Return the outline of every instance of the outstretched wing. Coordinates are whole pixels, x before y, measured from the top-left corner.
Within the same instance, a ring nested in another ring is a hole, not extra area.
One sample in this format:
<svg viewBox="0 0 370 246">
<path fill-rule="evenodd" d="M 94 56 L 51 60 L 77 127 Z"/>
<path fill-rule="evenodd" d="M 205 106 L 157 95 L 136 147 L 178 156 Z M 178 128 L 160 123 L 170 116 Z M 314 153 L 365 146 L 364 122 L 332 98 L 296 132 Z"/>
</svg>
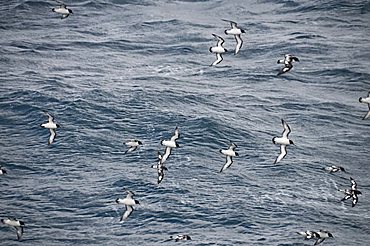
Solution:
<svg viewBox="0 0 370 246">
<path fill-rule="evenodd" d="M 284 138 L 288 138 L 288 136 L 291 131 L 290 127 L 282 118 L 282 122 L 284 130 L 283 130 L 282 134 Z"/>
<path fill-rule="evenodd" d="M 223 38 L 215 34 L 211 34 L 218 40 L 217 45 L 218 46 L 222 46 L 224 43 L 225 42 Z"/>
<path fill-rule="evenodd" d="M 56 132 L 55 129 L 49 129 L 50 133 L 49 139 L 48 142 L 49 145 L 52 144 L 56 136 Z"/>
<path fill-rule="evenodd" d="M 286 149 L 286 145 L 281 145 L 280 148 L 280 152 L 279 156 L 275 159 L 274 165 L 275 164 L 279 162 L 285 157 L 287 153 Z"/>
<path fill-rule="evenodd" d="M 233 161 L 231 156 L 226 156 L 226 161 L 225 163 L 220 171 L 221 172 L 222 172 L 228 168 L 233 164 Z"/>
<path fill-rule="evenodd" d="M 126 220 L 131 214 L 133 211 L 134 210 L 132 206 L 126 205 L 126 210 L 122 215 L 120 221 Z"/>
<path fill-rule="evenodd" d="M 241 40 L 241 35 L 234 35 L 235 37 L 236 42 L 237 42 L 235 51 L 235 55 L 238 54 L 242 46 L 243 42 L 242 38 Z"/>
<path fill-rule="evenodd" d="M 20 240 L 23 234 L 23 227 L 16 227 L 18 226 L 15 227 L 18 240 Z"/>
<path fill-rule="evenodd" d="M 179 129 L 180 128 L 176 127 L 174 135 L 171 137 L 171 141 L 174 141 L 178 139 L 180 135 L 179 133 Z"/>
<path fill-rule="evenodd" d="M 216 60 L 210 65 L 213 66 L 214 66 L 220 63 L 223 59 L 221 54 L 220 53 L 216 53 Z"/>
<path fill-rule="evenodd" d="M 353 190 L 357 190 L 357 184 L 355 180 L 351 177 L 350 176 L 351 186 L 352 191 Z"/>
<path fill-rule="evenodd" d="M 314 245 L 318 245 L 319 244 L 325 240 L 325 238 L 318 238 L 315 243 Z"/>
<path fill-rule="evenodd" d="M 237 28 L 237 23 L 236 22 L 224 19 L 221 20 L 231 23 L 230 24 L 232 29 L 233 27 L 233 29 Z"/>
</svg>

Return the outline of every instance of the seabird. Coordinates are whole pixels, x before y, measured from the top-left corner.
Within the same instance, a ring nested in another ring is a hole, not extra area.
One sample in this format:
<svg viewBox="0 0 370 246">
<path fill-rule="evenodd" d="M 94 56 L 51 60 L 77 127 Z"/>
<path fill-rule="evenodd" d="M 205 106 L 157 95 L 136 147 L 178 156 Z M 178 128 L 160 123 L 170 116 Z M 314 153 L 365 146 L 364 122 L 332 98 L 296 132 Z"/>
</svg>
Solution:
<svg viewBox="0 0 370 246">
<path fill-rule="evenodd" d="M 153 165 L 150 167 L 157 169 L 158 176 L 157 183 L 160 184 L 164 177 L 164 173 L 165 169 L 166 171 L 168 170 L 164 165 L 164 160 L 163 162 L 164 157 L 166 154 L 166 152 L 165 153 L 164 155 L 160 155 L 162 154 L 158 151 L 158 161 L 157 165 Z M 167 149 L 171 150 L 171 148 L 170 147 L 166 147 L 166 150 L 167 152 Z"/>
<path fill-rule="evenodd" d="M 230 23 L 231 25 L 231 29 L 229 30 L 225 30 L 225 34 L 228 35 L 234 35 L 236 42 L 237 42 L 235 51 L 235 55 L 239 53 L 241 46 L 242 48 L 243 41 L 241 38 L 241 34 L 246 32 L 244 31 L 246 30 L 241 29 L 237 27 L 237 23 L 233 21 L 222 19 L 222 20 Z"/>
<path fill-rule="evenodd" d="M 216 54 L 216 60 L 210 65 L 213 66 L 214 66 L 218 64 L 223 60 L 222 55 L 223 53 L 227 52 L 227 48 L 226 50 L 223 46 L 224 42 L 225 42 L 223 38 L 215 34 L 211 34 L 217 39 L 217 43 L 216 46 L 212 47 L 209 48 L 209 51 Z"/>
<path fill-rule="evenodd" d="M 296 57 L 289 54 L 286 54 L 284 58 L 277 61 L 278 64 L 283 63 L 284 65 L 284 66 L 279 72 L 277 75 L 280 75 L 289 71 L 293 68 L 293 61 L 298 61 L 299 63 L 299 59 Z"/>
<path fill-rule="evenodd" d="M 129 147 L 129 148 L 130 149 L 126 150 L 124 154 L 125 154 L 129 152 L 135 151 L 141 144 L 142 146 L 142 142 L 138 140 L 134 139 L 135 140 L 130 140 L 124 143 L 125 145 Z"/>
<path fill-rule="evenodd" d="M 330 173 L 334 173 L 340 171 L 346 172 L 344 168 L 340 166 L 337 166 L 333 165 L 329 167 L 325 167 L 324 169 Z"/>
<path fill-rule="evenodd" d="M 65 19 L 66 18 L 71 14 L 73 14 L 72 10 L 67 8 L 68 7 L 64 4 L 63 4 L 58 7 L 54 8 L 52 8 L 52 11 L 57 13 L 62 14 L 62 15 L 61 19 Z"/>
<path fill-rule="evenodd" d="M 50 138 L 49 136 L 48 144 L 54 143 L 53 142 L 56 136 L 56 129 L 60 127 L 61 126 L 55 123 L 54 122 L 54 118 L 51 114 L 47 113 L 45 113 L 48 117 L 48 123 L 41 124 L 40 126 L 44 128 L 49 129 L 50 133 Z"/>
<path fill-rule="evenodd" d="M 368 108 L 369 108 L 367 113 L 366 114 L 363 118 L 363 120 L 368 118 L 369 116 L 370 118 L 370 92 L 369 90 L 368 96 L 365 98 L 360 97 L 359 100 L 360 103 L 366 103 L 368 104 Z"/>
<path fill-rule="evenodd" d="M 317 231 L 316 234 L 318 235 L 317 238 L 316 243 L 315 241 L 314 245 L 317 245 L 324 241 L 326 238 L 333 237 L 333 236 L 330 232 L 323 230 L 319 230 L 321 231 Z"/>
<path fill-rule="evenodd" d="M 358 202 L 358 195 L 363 193 L 360 192 L 362 191 L 357 190 L 357 184 L 355 180 L 351 177 L 350 178 L 351 183 L 351 187 L 350 191 L 349 189 L 339 190 L 345 193 L 345 197 L 340 200 L 343 201 L 350 199 L 351 197 L 352 199 L 352 207 L 354 207 Z"/>
<path fill-rule="evenodd" d="M 225 150 L 221 149 L 220 152 L 226 156 L 226 161 L 222 168 L 221 168 L 220 172 L 222 172 L 228 168 L 230 167 L 233 162 L 232 157 L 238 156 L 238 153 L 234 150 L 237 146 L 237 145 L 231 142 L 229 145 L 228 149 Z"/>
<path fill-rule="evenodd" d="M 20 240 L 23 234 L 23 229 L 25 225 L 26 224 L 22 221 L 18 220 L 14 218 L 12 219 L 8 218 L 6 219 L 1 219 L 1 222 L 6 225 L 14 227 L 16 230 L 16 232 L 18 240 Z"/>
<path fill-rule="evenodd" d="M 126 194 L 126 198 L 120 199 L 122 198 L 117 198 L 116 201 L 117 204 L 124 204 L 126 208 L 126 210 L 122 215 L 120 219 L 121 222 L 126 219 L 130 216 L 134 209 L 133 205 L 140 204 L 138 200 L 133 199 L 134 193 L 128 190 L 126 190 L 127 196 Z"/>
<path fill-rule="evenodd" d="M 0 168 L 0 175 L 6 174 L 7 173 L 6 169 L 4 169 L 1 165 Z"/>
<path fill-rule="evenodd" d="M 271 141 L 275 144 L 280 144 L 280 152 L 279 156 L 275 159 L 274 164 L 278 163 L 279 162 L 285 157 L 287 153 L 286 146 L 292 144 L 294 144 L 293 141 L 288 138 L 288 136 L 291 131 L 291 130 L 288 124 L 282 119 L 282 123 L 284 128 L 284 130 L 282 134 L 282 137 L 274 137 Z"/>
<path fill-rule="evenodd" d="M 185 241 L 188 240 L 192 240 L 190 236 L 188 235 L 178 235 L 176 236 L 170 236 L 170 240 L 175 240 L 176 242 L 181 240 Z"/>
<path fill-rule="evenodd" d="M 175 131 L 174 135 L 171 138 L 170 140 L 162 140 L 161 143 L 162 145 L 167 147 L 174 148 L 179 147 L 178 143 L 176 141 L 179 137 L 180 136 L 179 132 L 179 128 L 177 127 L 176 126 Z"/>
<path fill-rule="evenodd" d="M 305 231 L 297 232 L 297 234 L 304 236 L 306 240 L 307 239 L 318 238 L 319 236 L 316 232 L 307 230 L 308 231 Z"/>
</svg>

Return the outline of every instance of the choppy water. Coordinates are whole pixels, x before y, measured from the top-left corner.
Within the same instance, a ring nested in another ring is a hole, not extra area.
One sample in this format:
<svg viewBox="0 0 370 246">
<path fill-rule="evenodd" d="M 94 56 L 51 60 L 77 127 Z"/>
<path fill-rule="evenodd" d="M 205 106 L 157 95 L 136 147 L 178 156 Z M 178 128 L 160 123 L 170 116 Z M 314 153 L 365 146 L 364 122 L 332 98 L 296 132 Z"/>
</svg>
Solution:
<svg viewBox="0 0 370 246">
<path fill-rule="evenodd" d="M 21 243 L 16 240 L 15 232 L 4 225 L 0 226 L 1 245 L 171 245 L 175 242 L 162 242 L 172 235 L 187 233 L 194 239 L 188 245 L 312 245 L 315 241 L 304 241 L 295 231 L 327 229 L 335 235 L 323 245 L 367 245 L 370 240 L 370 203 L 368 197 L 370 187 L 369 120 L 361 120 L 368 108 L 358 102 L 358 97 L 365 97 L 370 89 L 370 1 L 285 1 L 275 0 L 253 1 L 125 1 L 66 1 L 75 14 L 63 20 L 50 9 L 58 4 L 52 1 L 4 1 L 0 3 L 0 162 L 9 173 L 0 177 L 1 192 L 0 217 L 16 217 L 27 223 Z M 222 34 L 230 25 L 221 18 L 235 20 L 246 32 L 242 49 L 238 55 L 226 54 L 223 62 L 216 67 L 209 67 L 216 57 L 207 50 L 216 43 L 211 34 L 215 33 L 224 36 L 226 48 L 233 51 L 235 40 Z M 181 129 L 180 148 L 175 150 L 166 163 L 169 169 L 160 187 L 156 183 L 157 173 L 149 167 L 156 162 L 156 151 L 161 149 L 160 139 L 168 139 L 177 125 Z M 282 133 L 281 118 L 288 122 L 292 129 L 291 138 L 297 145 L 288 147 L 288 156 L 278 165 L 272 164 L 280 149 L 271 143 L 271 138 Z M 126 222 L 118 223 L 123 207 L 114 203 L 116 198 L 124 196 L 123 187 L 133 190 L 141 204 Z M 362 193 L 356 208 L 338 201 L 343 197 L 338 188 L 350 188 L 349 175 L 355 178 Z M 218 173 L 225 160 L 218 150 L 227 147 L 230 140 L 237 144 L 240 157 L 234 159 L 234 164 L 222 174 Z M 47 121 L 44 110 L 52 113 L 60 126 L 55 144 L 47 145 L 48 131 L 38 126 Z M 289 73 L 279 77 L 275 76 L 281 66 L 275 63 L 286 53 L 296 54 L 300 59 Z M 139 151 L 124 155 L 124 141 L 132 138 L 142 139 L 144 145 Z M 327 174 L 321 168 L 331 165 L 343 165 L 349 173 Z"/>
</svg>

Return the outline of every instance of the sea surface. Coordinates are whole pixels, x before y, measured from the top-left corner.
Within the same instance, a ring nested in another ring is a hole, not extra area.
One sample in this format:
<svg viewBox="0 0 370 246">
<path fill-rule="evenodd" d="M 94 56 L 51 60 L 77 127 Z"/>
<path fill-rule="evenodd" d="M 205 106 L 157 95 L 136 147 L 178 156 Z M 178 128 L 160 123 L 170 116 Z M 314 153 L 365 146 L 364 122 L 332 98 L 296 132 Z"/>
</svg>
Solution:
<svg viewBox="0 0 370 246">
<path fill-rule="evenodd" d="M 312 0 L 248 0 L 244 1 L 208 0 L 127 1 L 121 0 L 65 1 L 74 14 L 65 19 L 50 10 L 60 4 L 56 1 L 10 0 L 0 2 L 0 163 L 9 173 L 0 176 L 0 218 L 15 217 L 25 222 L 24 235 L 19 242 L 14 229 L 0 224 L 0 245 L 233 245 L 313 245 L 315 240 L 304 240 L 296 231 L 326 229 L 335 236 L 324 241 L 321 245 L 366 246 L 370 241 L 370 119 L 362 120 L 369 107 L 359 102 L 359 97 L 366 97 L 370 89 L 370 1 Z M 176 126 L 180 129 L 179 148 L 174 149 L 166 164 L 168 170 L 162 183 L 157 186 L 157 171 L 150 166 L 156 163 L 157 151 L 163 151 L 160 141 L 171 137 Z M 288 154 L 279 164 L 273 164 L 280 150 L 271 140 L 283 132 L 281 118 L 293 129 L 289 136 L 296 144 L 288 147 Z M 125 188 L 133 192 L 140 204 L 126 221 L 118 223 L 125 206 L 114 203 L 116 199 L 125 197 Z M 244 44 L 239 54 L 234 55 L 235 39 L 223 33 L 231 25 L 221 19 L 233 20 L 247 32 L 242 37 Z M 218 66 L 209 66 L 216 58 L 208 49 L 217 43 L 211 33 L 222 36 L 229 51 Z M 350 188 L 349 176 L 355 179 L 362 194 L 357 205 L 352 208 L 351 201 L 340 202 L 344 194 L 337 189 Z M 239 156 L 228 170 L 218 173 L 226 159 L 218 150 L 228 148 L 230 141 L 236 143 Z M 48 121 L 45 111 L 53 115 L 59 126 L 54 144 L 48 145 L 49 131 L 39 125 Z M 276 77 L 282 66 L 276 62 L 289 52 L 299 58 L 290 72 Z M 140 139 L 144 144 L 139 150 L 126 154 L 124 142 L 131 139 Z M 188 233 L 193 240 L 185 242 L 166 241 L 169 237 Z M 322 169 L 332 165 L 341 165 L 348 171 L 330 174 Z"/>
</svg>

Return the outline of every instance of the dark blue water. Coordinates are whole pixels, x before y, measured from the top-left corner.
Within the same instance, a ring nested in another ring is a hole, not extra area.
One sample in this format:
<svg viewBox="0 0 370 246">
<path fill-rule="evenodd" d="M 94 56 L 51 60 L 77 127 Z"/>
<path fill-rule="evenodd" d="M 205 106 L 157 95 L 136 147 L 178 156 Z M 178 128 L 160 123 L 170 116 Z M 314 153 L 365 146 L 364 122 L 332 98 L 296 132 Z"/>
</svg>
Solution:
<svg viewBox="0 0 370 246">
<path fill-rule="evenodd" d="M 361 120 L 369 107 L 358 102 L 358 97 L 365 97 L 370 89 L 370 1 L 284 1 L 276 0 L 254 1 L 118 1 L 82 1 L 66 2 L 75 14 L 63 20 L 50 10 L 59 3 L 51 1 L 20 1 L 0 2 L 0 163 L 9 173 L 0 177 L 0 218 L 16 217 L 27 223 L 21 243 L 17 241 L 15 231 L 4 225 L 0 225 L 0 245 L 171 245 L 175 242 L 162 242 L 172 235 L 187 233 L 194 239 L 188 245 L 313 245 L 314 241 L 306 241 L 294 232 L 302 230 L 328 229 L 335 237 L 326 240 L 322 245 L 367 245 L 370 240 L 370 168 L 369 138 L 370 120 Z M 235 39 L 222 34 L 230 25 L 220 19 L 234 19 L 246 32 L 242 49 L 236 57 L 231 51 L 217 67 L 208 67 L 216 58 L 207 49 L 216 43 L 211 34 L 223 35 L 227 49 L 234 50 Z M 180 128 L 179 146 L 167 161 L 168 172 L 160 185 L 156 185 L 157 173 L 149 167 L 156 163 L 156 151 L 161 149 L 160 140 L 170 138 L 176 126 Z M 295 146 L 289 146 L 286 158 L 278 165 L 273 164 L 280 148 L 272 144 L 271 138 L 282 133 L 282 117 L 290 125 Z M 123 224 L 118 222 L 124 207 L 113 202 L 124 195 L 123 187 L 133 191 L 141 204 Z M 338 189 L 350 187 L 349 176 L 354 177 L 362 194 L 356 207 L 338 201 L 344 196 Z M 236 143 L 239 154 L 231 168 L 220 174 L 224 159 L 218 150 L 227 147 L 230 140 Z M 48 131 L 38 126 L 48 120 L 43 111 L 51 112 L 61 127 L 55 142 L 47 146 Z M 275 62 L 288 52 L 300 58 L 289 73 L 276 77 L 281 66 Z M 144 144 L 140 150 L 126 155 L 123 142 L 132 138 L 140 139 Z M 322 167 L 341 164 L 349 173 L 327 174 Z"/>
</svg>

